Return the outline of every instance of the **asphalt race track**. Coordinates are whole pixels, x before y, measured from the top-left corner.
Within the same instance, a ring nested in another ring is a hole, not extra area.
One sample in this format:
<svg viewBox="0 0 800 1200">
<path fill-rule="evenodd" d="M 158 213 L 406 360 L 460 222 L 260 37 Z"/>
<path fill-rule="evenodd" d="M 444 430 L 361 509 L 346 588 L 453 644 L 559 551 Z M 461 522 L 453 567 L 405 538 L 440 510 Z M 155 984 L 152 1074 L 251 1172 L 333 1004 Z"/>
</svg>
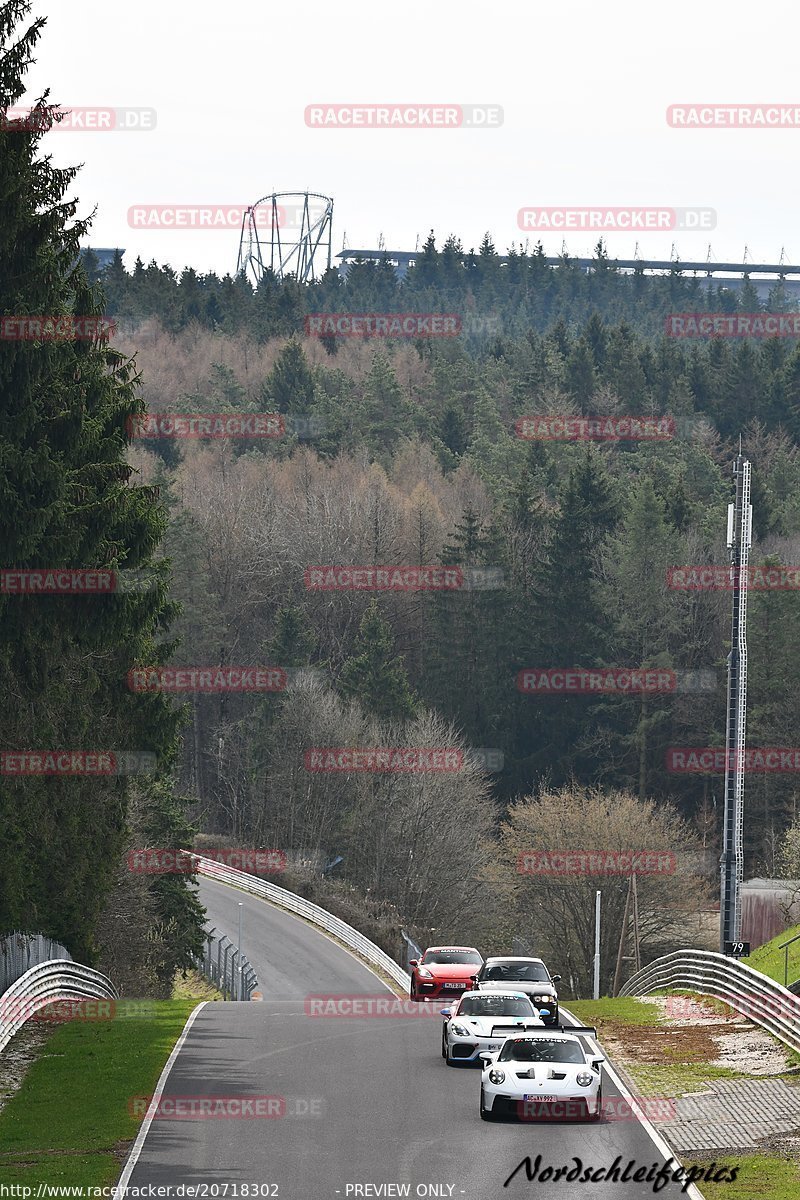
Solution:
<svg viewBox="0 0 800 1200">
<path fill-rule="evenodd" d="M 155 1117 L 129 1181 L 129 1186 L 206 1184 L 208 1197 L 224 1196 L 222 1185 L 260 1186 L 249 1195 L 273 1195 L 282 1200 L 343 1200 L 347 1197 L 420 1196 L 490 1200 L 495 1197 L 548 1196 L 548 1200 L 618 1200 L 656 1195 L 650 1182 L 528 1181 L 523 1167 L 505 1189 L 503 1183 L 527 1155 L 546 1166 L 572 1168 L 577 1156 L 586 1168 L 610 1167 L 616 1157 L 648 1168 L 665 1160 L 643 1126 L 633 1119 L 604 1121 L 600 1124 L 481 1122 L 478 1113 L 480 1077 L 477 1069 L 448 1069 L 440 1056 L 440 1017 L 315 1017 L 305 1014 L 304 997 L 309 994 L 387 994 L 383 984 L 350 954 L 304 922 L 253 897 L 219 883 L 203 880 L 200 889 L 212 925 L 236 938 L 238 900 L 243 902 L 243 946 L 259 977 L 263 1003 L 209 1003 L 198 1016 L 174 1062 L 163 1097 L 284 1097 L 271 1103 L 284 1114 L 267 1119 Z M 670 1182 L 656 1193 L 669 1199 L 681 1195 L 681 1184 Z M 606 1100 L 619 1094 L 607 1076 L 603 1087 Z"/>
</svg>

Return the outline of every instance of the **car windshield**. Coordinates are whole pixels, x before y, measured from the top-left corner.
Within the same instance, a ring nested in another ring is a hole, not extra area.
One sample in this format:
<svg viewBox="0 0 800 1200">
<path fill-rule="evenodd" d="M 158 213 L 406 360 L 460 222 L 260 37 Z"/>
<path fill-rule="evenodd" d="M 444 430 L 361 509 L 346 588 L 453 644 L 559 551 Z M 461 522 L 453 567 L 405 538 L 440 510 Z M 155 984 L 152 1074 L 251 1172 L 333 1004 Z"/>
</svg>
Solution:
<svg viewBox="0 0 800 1200">
<path fill-rule="evenodd" d="M 499 1057 L 500 1061 L 515 1061 L 532 1063 L 541 1062 L 584 1064 L 586 1060 L 580 1044 L 574 1040 L 537 1039 L 515 1039 L 506 1041 Z"/>
<path fill-rule="evenodd" d="M 517 1017 L 530 1017 L 536 1015 L 533 1006 L 526 998 L 487 994 L 480 996 L 463 997 L 457 1011 L 459 1016 L 494 1017 L 512 1016 Z"/>
<path fill-rule="evenodd" d="M 452 949 L 454 950 L 431 950 L 426 952 L 422 960 L 425 965 L 436 964 L 444 965 L 451 964 L 458 964 L 481 965 L 482 959 L 476 951 Z"/>
<path fill-rule="evenodd" d="M 502 962 L 488 965 L 481 978 L 488 981 L 518 981 L 549 982 L 549 977 L 546 969 L 542 963 L 528 962 Z"/>
</svg>

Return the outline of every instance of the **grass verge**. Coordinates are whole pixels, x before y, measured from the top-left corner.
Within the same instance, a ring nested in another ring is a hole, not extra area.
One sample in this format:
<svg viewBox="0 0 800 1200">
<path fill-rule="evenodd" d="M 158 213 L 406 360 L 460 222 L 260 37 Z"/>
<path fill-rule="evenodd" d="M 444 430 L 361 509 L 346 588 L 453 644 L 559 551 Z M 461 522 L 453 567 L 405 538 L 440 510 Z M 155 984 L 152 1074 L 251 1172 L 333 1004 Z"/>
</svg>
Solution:
<svg viewBox="0 0 800 1200">
<path fill-rule="evenodd" d="M 796 1200 L 800 1192 L 800 1166 L 783 1157 L 758 1155 L 744 1156 L 726 1156 L 723 1161 L 725 1169 L 738 1168 L 738 1173 L 734 1182 L 699 1182 L 698 1186 L 706 1200 L 757 1200 L 762 1197 L 772 1200 Z M 710 1167 L 709 1163 L 691 1161 L 686 1159 L 684 1166 Z"/>
<path fill-rule="evenodd" d="M 128 1112 L 129 1099 L 136 1096 L 151 1095 L 161 1072 L 197 999 L 186 996 L 168 1001 L 146 1001 L 147 1013 L 94 1022 L 73 1021 L 57 1027 L 19 1088 L 0 1114 L 0 1183 L 38 1186 L 39 1182 L 68 1185 L 101 1186 L 115 1182 L 130 1143 L 135 1137 L 141 1120 Z"/>
<path fill-rule="evenodd" d="M 603 1023 L 642 1025 L 655 1025 L 660 1021 L 662 1013 L 657 1005 L 646 1000 L 629 997 L 618 997 L 595 1000 L 585 1000 L 567 1001 L 566 1008 L 585 1024 L 597 1027 L 599 1035 Z"/>
<path fill-rule="evenodd" d="M 749 957 L 741 960 L 744 965 L 750 966 L 771 978 L 782 985 L 784 984 L 784 963 L 786 951 L 779 949 L 779 945 L 800 934 L 800 924 L 783 932 L 753 951 Z M 791 984 L 800 977 L 800 940 L 788 947 L 788 976 L 787 983 Z"/>
<path fill-rule="evenodd" d="M 609 1041 L 609 1051 L 635 1085 L 635 1092 L 640 1096 L 677 1097 L 688 1092 L 703 1090 L 705 1083 L 720 1079 L 746 1079 L 751 1077 L 734 1069 L 712 1065 L 713 1046 L 704 1030 L 666 1026 L 660 1007 L 653 1003 L 621 997 L 596 1001 L 569 1001 L 566 1006 L 580 1021 L 597 1027 L 599 1039 Z M 797 1200 L 800 1195 L 800 1164 L 778 1152 L 772 1154 L 721 1154 L 716 1157 L 717 1167 L 738 1168 L 735 1181 L 699 1181 L 697 1186 L 706 1200 Z M 731 1015 L 729 1007 L 706 997 L 699 997 L 705 1007 L 722 1015 Z M 684 1166 L 711 1167 L 711 1160 L 695 1160 L 686 1155 L 679 1155 Z M 787 1050 L 786 1055 L 790 1063 L 796 1063 L 798 1057 Z"/>
</svg>

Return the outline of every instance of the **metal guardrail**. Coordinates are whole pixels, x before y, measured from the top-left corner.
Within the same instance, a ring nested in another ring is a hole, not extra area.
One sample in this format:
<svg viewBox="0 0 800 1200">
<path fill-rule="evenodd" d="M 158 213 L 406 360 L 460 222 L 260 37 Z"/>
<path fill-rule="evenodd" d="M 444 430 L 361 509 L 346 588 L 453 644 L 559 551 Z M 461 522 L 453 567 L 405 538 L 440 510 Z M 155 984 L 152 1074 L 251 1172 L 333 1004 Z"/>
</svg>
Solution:
<svg viewBox="0 0 800 1200">
<path fill-rule="evenodd" d="M 224 865 L 216 861 L 187 850 L 197 860 L 198 873 L 236 886 L 306 919 L 313 924 L 329 933 L 359 955 L 372 966 L 381 970 L 406 991 L 410 989 L 410 976 L 395 960 L 357 930 L 317 905 L 296 894 L 260 878 Z"/>
<path fill-rule="evenodd" d="M 258 977 L 246 956 L 242 954 L 240 964 L 238 960 L 238 950 L 226 935 L 218 935 L 213 927 L 206 935 L 204 954 L 197 966 L 207 980 L 221 991 L 226 1000 L 250 1000 L 252 994 L 258 985 Z"/>
<path fill-rule="evenodd" d="M 0 998 L 0 1053 L 10 1040 L 37 1011 L 56 999 L 116 999 L 119 995 L 110 980 L 99 972 L 68 960 L 56 959 L 33 966 L 9 987 Z"/>
<path fill-rule="evenodd" d="M 38 933 L 25 933 L 17 931 L 0 938 L 0 995 L 18 979 L 34 966 L 56 959 L 72 961 L 71 956 L 64 946 Z"/>
<path fill-rule="evenodd" d="M 666 989 L 687 989 L 722 1000 L 734 1010 L 765 1029 L 794 1051 L 800 1052 L 800 998 L 770 978 L 737 960 L 715 952 L 684 949 L 656 959 L 630 978 L 620 990 L 620 995 L 639 996 Z"/>
</svg>

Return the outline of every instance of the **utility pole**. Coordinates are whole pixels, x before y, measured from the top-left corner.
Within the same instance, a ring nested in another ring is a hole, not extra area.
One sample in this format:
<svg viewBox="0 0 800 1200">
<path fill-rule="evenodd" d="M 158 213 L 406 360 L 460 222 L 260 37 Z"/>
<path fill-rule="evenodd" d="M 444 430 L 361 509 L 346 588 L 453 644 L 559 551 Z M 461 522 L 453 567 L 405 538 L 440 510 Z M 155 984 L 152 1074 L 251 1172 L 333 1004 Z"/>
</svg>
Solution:
<svg viewBox="0 0 800 1200">
<path fill-rule="evenodd" d="M 238 970 L 237 992 L 236 999 L 241 1001 L 243 992 L 242 951 L 242 918 L 243 902 L 238 902 L 238 954 L 237 958 Z"/>
<path fill-rule="evenodd" d="M 593 999 L 599 999 L 600 987 L 600 932 L 601 910 L 601 891 L 597 889 L 596 893 L 595 916 L 595 941 L 593 991 Z"/>
<path fill-rule="evenodd" d="M 612 991 L 612 996 L 617 996 L 619 990 L 623 957 L 627 935 L 632 888 L 632 878 L 628 884 L 623 915 L 614 977 Z"/>
<path fill-rule="evenodd" d="M 731 646 L 728 658 L 725 783 L 722 853 L 720 859 L 720 951 L 724 954 L 726 943 L 739 941 L 741 916 L 739 891 L 743 876 L 743 833 L 744 755 L 746 730 L 747 644 L 746 640 L 749 554 L 752 534 L 752 507 L 750 503 L 751 463 L 742 455 L 741 447 L 733 468 L 736 485 L 735 503 L 728 506 L 727 544 L 729 549 L 732 592 Z"/>
<path fill-rule="evenodd" d="M 642 970 L 640 942 L 640 934 L 637 877 L 637 873 L 633 871 L 631 878 L 633 913 L 634 945 L 634 963 L 636 972 Z"/>
</svg>

